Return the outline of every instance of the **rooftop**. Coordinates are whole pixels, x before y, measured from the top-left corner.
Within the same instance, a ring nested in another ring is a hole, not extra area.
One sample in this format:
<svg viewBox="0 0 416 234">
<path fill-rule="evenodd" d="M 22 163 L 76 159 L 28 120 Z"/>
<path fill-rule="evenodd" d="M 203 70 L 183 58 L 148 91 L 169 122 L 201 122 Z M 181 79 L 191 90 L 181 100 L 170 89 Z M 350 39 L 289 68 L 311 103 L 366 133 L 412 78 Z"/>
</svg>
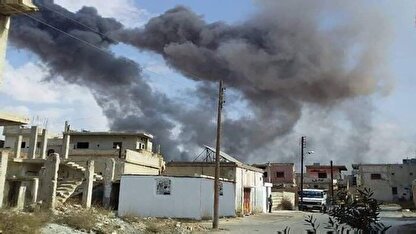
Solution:
<svg viewBox="0 0 416 234">
<path fill-rule="evenodd" d="M 121 132 L 123 131 L 117 132 L 113 131 L 101 132 L 80 131 L 69 131 L 69 135 L 74 136 L 133 136 L 144 137 L 148 138 L 153 139 L 153 135 L 143 132 Z"/>
<path fill-rule="evenodd" d="M 6 113 L 0 112 L 0 126 L 5 126 L 20 125 L 24 125 L 29 123 L 29 119 L 18 115 Z"/>
<path fill-rule="evenodd" d="M 306 165 L 306 168 L 313 169 L 330 169 L 331 167 L 330 165 L 319 165 L 313 164 L 315 165 Z M 343 171 L 343 170 L 347 171 L 347 169 L 345 165 L 333 165 L 332 167 L 339 170 Z"/>
</svg>

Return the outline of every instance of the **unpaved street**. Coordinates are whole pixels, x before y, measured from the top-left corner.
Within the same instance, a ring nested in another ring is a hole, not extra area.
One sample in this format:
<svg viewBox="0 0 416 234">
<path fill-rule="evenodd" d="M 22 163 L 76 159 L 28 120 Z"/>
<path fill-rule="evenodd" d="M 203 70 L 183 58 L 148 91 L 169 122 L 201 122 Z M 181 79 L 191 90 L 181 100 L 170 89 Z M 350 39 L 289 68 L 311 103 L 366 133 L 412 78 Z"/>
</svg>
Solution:
<svg viewBox="0 0 416 234">
<path fill-rule="evenodd" d="M 328 215 L 318 213 L 314 213 L 294 211 L 280 211 L 269 214 L 260 214 L 241 218 L 223 219 L 220 222 L 220 230 L 215 233 L 277 233 L 277 231 L 281 231 L 287 227 L 290 227 L 290 233 L 306 233 L 306 230 L 310 228 L 304 220 L 307 215 L 313 215 L 317 221 L 316 223 L 319 224 L 318 233 L 325 233 L 329 230 L 325 228 L 328 222 Z M 382 221 L 393 226 L 388 233 L 397 233 L 400 227 L 407 224 L 416 223 L 416 219 L 412 219 L 382 218 Z M 203 223 L 208 227 L 212 224 L 209 222 Z M 401 230 L 400 233 L 406 233 Z"/>
</svg>

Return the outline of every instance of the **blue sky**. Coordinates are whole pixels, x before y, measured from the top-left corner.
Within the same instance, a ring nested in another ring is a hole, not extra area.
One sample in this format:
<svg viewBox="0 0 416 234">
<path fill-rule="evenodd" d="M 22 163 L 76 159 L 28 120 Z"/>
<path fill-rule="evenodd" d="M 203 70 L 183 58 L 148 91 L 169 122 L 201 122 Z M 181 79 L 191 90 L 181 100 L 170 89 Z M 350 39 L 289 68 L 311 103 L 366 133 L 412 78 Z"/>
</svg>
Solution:
<svg viewBox="0 0 416 234">
<path fill-rule="evenodd" d="M 29 116 L 38 123 L 45 123 L 47 118 L 49 128 L 56 132 L 61 130 L 65 120 L 70 120 L 73 126 L 79 129 L 104 130 L 108 128 L 106 120 L 100 109 L 87 89 L 73 85 L 66 84 L 62 81 L 44 82 L 45 68 L 35 55 L 26 52 L 9 46 L 7 53 L 7 63 L 2 87 L 0 89 L 0 110 L 19 113 Z M 395 85 L 391 92 L 385 95 L 377 93 L 372 96 L 375 105 L 374 124 L 380 132 L 381 142 L 377 142 L 376 146 L 385 141 L 397 141 L 398 149 L 393 151 L 389 157 L 388 161 L 396 161 L 405 155 L 411 156 L 416 154 L 415 138 L 416 134 L 416 111 L 412 105 L 416 97 L 416 85 L 414 78 L 416 47 L 416 29 L 415 24 L 416 4 L 413 0 L 393 1 L 369 1 L 380 7 L 393 26 L 393 42 L 388 54 L 388 62 Z M 242 21 L 256 11 L 256 1 L 250 0 L 212 0 L 208 1 L 188 0 L 125 0 L 111 1 L 103 5 L 101 0 L 56 0 L 56 2 L 73 11 L 77 10 L 83 5 L 88 5 L 96 7 L 100 13 L 106 16 L 116 18 L 128 26 L 135 27 L 143 25 L 148 19 L 161 13 L 177 5 L 185 5 L 204 17 L 208 22 L 221 21 L 236 23 Z M 160 56 L 146 52 L 140 52 L 128 46 L 118 45 L 112 49 L 118 55 L 128 57 L 137 61 L 143 66 L 145 75 L 154 88 L 172 97 L 181 98 L 184 91 L 193 86 L 193 82 L 188 80 L 168 67 Z"/>
</svg>

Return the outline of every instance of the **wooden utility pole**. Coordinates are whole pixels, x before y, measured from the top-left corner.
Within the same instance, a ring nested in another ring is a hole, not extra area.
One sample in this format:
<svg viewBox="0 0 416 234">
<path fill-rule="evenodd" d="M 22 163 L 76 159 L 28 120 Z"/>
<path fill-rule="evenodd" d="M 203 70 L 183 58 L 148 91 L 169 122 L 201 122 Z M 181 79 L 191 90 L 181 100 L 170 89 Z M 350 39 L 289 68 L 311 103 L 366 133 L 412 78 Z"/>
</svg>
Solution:
<svg viewBox="0 0 416 234">
<path fill-rule="evenodd" d="M 219 184 L 220 170 L 220 151 L 221 129 L 221 120 L 222 110 L 224 102 L 224 94 L 223 81 L 221 80 L 219 84 L 218 110 L 217 123 L 216 149 L 215 156 L 215 170 L 214 191 L 214 206 L 213 229 L 218 229 L 219 219 L 219 188 L 220 182 Z"/>
<path fill-rule="evenodd" d="M 331 159 L 330 163 L 331 177 L 330 187 L 331 197 L 331 202 L 333 202 L 334 196 L 334 186 L 333 179 L 334 181 L 333 170 L 333 162 Z"/>
<path fill-rule="evenodd" d="M 304 158 L 304 150 L 306 142 L 306 138 L 307 137 L 303 136 L 301 138 L 301 179 L 300 184 L 301 182 L 300 189 L 300 197 L 299 210 L 303 210 L 303 186 L 304 174 L 303 170 Z"/>
</svg>

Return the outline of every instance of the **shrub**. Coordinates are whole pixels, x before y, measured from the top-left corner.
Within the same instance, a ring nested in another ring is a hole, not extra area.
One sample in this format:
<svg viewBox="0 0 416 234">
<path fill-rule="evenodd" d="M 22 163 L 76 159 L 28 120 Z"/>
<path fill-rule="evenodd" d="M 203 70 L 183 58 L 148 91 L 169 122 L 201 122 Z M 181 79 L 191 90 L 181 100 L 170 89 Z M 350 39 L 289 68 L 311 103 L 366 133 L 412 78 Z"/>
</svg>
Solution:
<svg viewBox="0 0 416 234">
<path fill-rule="evenodd" d="M 90 210 L 82 210 L 84 211 L 80 211 L 67 214 L 57 218 L 56 223 L 60 224 L 64 224 L 72 228 L 80 230 L 91 231 L 94 227 L 97 222 L 97 218 L 95 214 Z"/>
<path fill-rule="evenodd" d="M 154 223 L 148 223 L 145 230 L 146 233 L 157 233 L 161 232 L 161 230 L 160 226 Z"/>
<path fill-rule="evenodd" d="M 380 202 L 373 198 L 373 192 L 368 189 L 364 189 L 362 190 L 358 190 L 358 199 L 352 199 L 344 194 L 340 193 L 339 195 L 340 205 L 336 205 L 328 212 L 331 217 L 329 221 L 329 228 L 332 228 L 336 230 L 343 225 L 347 225 L 351 227 L 364 233 L 377 232 L 384 232 L 390 228 L 385 226 L 379 222 Z"/>
<path fill-rule="evenodd" d="M 3 210 L 4 211 L 0 211 L 0 233 L 9 234 L 7 233 L 15 234 L 13 233 L 25 234 L 40 233 L 40 229 L 47 223 L 49 219 L 49 215 L 46 213 L 34 213 L 30 214 L 24 213 L 16 213 L 11 211 L 7 211 Z"/>
<path fill-rule="evenodd" d="M 288 199 L 287 198 L 283 198 L 281 202 L 280 207 L 283 210 L 293 210 L 293 206 L 292 202 Z"/>
</svg>

